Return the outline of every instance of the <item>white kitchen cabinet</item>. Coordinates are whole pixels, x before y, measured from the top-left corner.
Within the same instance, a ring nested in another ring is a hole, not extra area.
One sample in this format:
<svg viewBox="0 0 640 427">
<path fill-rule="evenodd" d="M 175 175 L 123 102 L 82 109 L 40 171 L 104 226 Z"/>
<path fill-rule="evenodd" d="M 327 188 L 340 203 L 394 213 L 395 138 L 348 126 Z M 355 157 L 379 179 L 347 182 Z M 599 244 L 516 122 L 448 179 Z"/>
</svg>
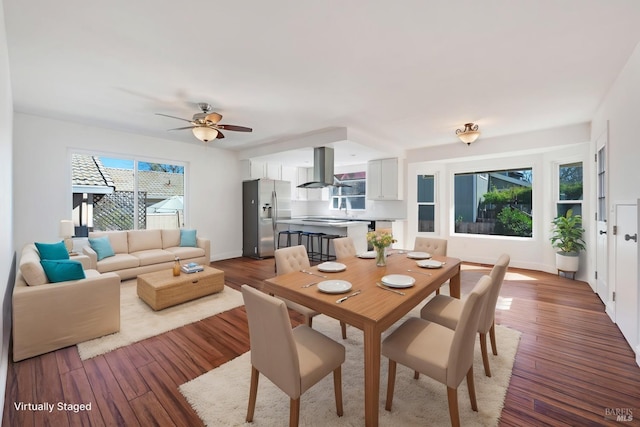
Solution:
<svg viewBox="0 0 640 427">
<path fill-rule="evenodd" d="M 257 161 L 251 160 L 249 169 L 250 173 L 249 179 L 261 179 L 266 178 L 276 180 L 282 180 L 282 165 L 280 164 Z"/>
<path fill-rule="evenodd" d="M 376 200 L 402 200 L 402 179 L 401 174 L 402 170 L 400 161 L 396 158 L 381 159 L 368 162 L 366 182 L 367 182 L 367 199 Z"/>
</svg>

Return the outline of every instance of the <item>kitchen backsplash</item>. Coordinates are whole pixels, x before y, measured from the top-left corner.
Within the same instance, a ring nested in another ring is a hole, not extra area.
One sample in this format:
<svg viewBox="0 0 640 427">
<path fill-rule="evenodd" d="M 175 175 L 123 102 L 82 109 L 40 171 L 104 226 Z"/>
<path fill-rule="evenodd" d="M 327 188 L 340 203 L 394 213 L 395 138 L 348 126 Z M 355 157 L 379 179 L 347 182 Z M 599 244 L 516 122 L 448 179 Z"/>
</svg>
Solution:
<svg viewBox="0 0 640 427">
<path fill-rule="evenodd" d="M 382 201 L 366 200 L 366 210 L 348 210 L 347 215 L 351 217 L 390 219 L 405 219 L 407 214 L 404 201 Z M 337 216 L 335 217 L 345 216 L 345 211 L 329 209 L 329 201 L 298 201 L 292 200 L 292 217 L 307 216 Z"/>
</svg>

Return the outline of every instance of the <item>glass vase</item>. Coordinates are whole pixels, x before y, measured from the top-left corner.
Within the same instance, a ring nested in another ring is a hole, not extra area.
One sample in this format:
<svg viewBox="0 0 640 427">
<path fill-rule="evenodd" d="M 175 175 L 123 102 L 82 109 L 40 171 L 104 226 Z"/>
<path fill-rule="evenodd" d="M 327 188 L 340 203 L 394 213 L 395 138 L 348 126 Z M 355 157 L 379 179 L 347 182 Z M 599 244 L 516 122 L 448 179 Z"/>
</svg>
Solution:
<svg viewBox="0 0 640 427">
<path fill-rule="evenodd" d="M 375 247 L 376 255 L 376 265 L 379 266 L 386 266 L 386 247 Z"/>
</svg>

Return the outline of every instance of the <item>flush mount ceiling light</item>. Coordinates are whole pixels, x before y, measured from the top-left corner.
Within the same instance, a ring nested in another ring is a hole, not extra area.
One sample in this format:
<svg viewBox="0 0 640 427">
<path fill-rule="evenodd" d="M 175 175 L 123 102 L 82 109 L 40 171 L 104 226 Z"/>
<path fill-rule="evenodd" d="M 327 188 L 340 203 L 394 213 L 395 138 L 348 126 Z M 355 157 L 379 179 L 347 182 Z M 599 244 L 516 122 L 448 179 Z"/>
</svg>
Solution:
<svg viewBox="0 0 640 427">
<path fill-rule="evenodd" d="M 478 125 L 473 123 L 466 123 L 464 126 L 464 130 L 458 129 L 456 131 L 456 135 L 459 137 L 461 141 L 469 145 L 473 142 L 479 137 L 480 133 L 478 130 Z"/>
<path fill-rule="evenodd" d="M 218 130 L 214 129 L 207 126 L 200 126 L 192 128 L 192 131 L 195 137 L 204 142 L 210 141 L 214 139 L 218 136 Z"/>
</svg>

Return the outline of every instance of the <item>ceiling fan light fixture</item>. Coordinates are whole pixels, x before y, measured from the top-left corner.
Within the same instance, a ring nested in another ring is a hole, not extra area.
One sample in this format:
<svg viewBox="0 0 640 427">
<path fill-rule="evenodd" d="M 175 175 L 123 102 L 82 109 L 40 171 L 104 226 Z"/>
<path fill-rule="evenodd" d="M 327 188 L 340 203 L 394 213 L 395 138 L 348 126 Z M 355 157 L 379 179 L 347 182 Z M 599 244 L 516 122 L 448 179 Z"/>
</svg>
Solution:
<svg viewBox="0 0 640 427">
<path fill-rule="evenodd" d="M 208 142 L 216 138 L 218 134 L 218 130 L 205 126 L 200 126 L 192 129 L 194 136 L 203 142 Z"/>
<path fill-rule="evenodd" d="M 475 141 L 481 135 L 478 129 L 478 125 L 473 123 L 466 123 L 463 130 L 459 129 L 456 130 L 456 134 L 460 139 L 463 142 L 469 145 Z"/>
</svg>

